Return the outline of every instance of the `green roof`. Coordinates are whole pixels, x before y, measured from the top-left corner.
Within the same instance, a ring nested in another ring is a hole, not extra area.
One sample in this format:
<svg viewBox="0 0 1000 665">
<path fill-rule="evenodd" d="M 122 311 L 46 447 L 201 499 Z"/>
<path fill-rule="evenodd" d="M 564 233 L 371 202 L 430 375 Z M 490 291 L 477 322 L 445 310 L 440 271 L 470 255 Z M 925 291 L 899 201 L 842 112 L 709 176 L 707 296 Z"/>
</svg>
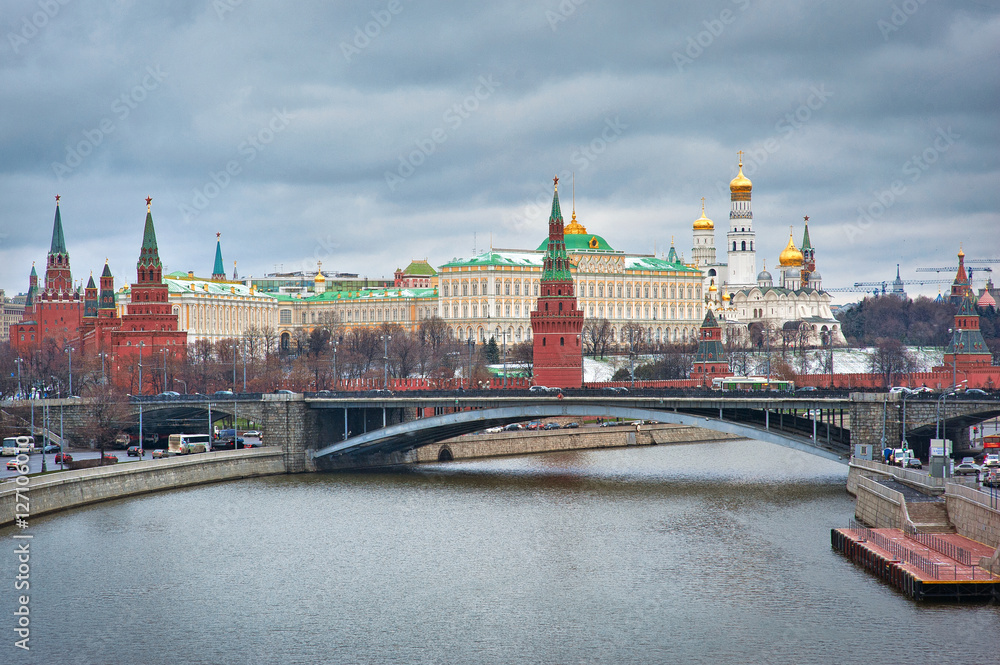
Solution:
<svg viewBox="0 0 1000 665">
<path fill-rule="evenodd" d="M 433 276 L 437 274 L 437 271 L 425 260 L 413 260 L 403 272 L 406 275 Z"/>
<path fill-rule="evenodd" d="M 373 288 L 350 291 L 328 291 L 318 294 L 313 294 L 306 296 L 300 296 L 296 294 L 281 293 L 268 295 L 281 302 L 305 302 L 309 303 L 318 302 L 349 301 L 371 301 L 400 298 L 404 299 L 421 298 L 437 298 L 437 288 L 400 288 L 390 287 L 388 288 Z"/>
<path fill-rule="evenodd" d="M 698 273 L 700 270 L 683 264 L 679 260 L 674 261 L 658 258 L 654 256 L 630 256 L 626 258 L 625 267 L 628 270 L 643 271 L 665 271 Z"/>
<path fill-rule="evenodd" d="M 454 259 L 440 267 L 487 266 L 510 266 L 543 267 L 543 255 L 542 251 L 522 250 L 491 250 L 469 259 Z"/>
<path fill-rule="evenodd" d="M 57 254 L 66 255 L 67 253 L 59 205 L 57 201 L 50 250 L 50 254 Z"/>
<path fill-rule="evenodd" d="M 598 253 L 617 252 L 607 242 L 604 238 L 598 235 L 586 233 L 588 234 L 564 234 L 564 242 L 568 253 Z M 548 245 L 549 239 L 545 238 L 538 248 L 539 251 L 546 251 Z"/>
<path fill-rule="evenodd" d="M 145 222 L 143 240 L 139 259 L 137 264 L 137 268 L 150 267 L 163 267 L 158 254 L 158 249 L 153 222 L 150 211 L 147 211 Z"/>
<path fill-rule="evenodd" d="M 217 240 L 214 266 L 213 271 L 213 275 L 225 275 L 225 270 L 221 250 L 221 241 Z"/>
</svg>

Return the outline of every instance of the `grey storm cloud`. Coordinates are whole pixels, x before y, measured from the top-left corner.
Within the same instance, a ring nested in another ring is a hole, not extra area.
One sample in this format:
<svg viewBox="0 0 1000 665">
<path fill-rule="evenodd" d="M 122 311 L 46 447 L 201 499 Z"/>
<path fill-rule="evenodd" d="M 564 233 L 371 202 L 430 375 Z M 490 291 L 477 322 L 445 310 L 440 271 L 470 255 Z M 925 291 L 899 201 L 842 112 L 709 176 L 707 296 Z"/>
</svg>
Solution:
<svg viewBox="0 0 1000 665">
<path fill-rule="evenodd" d="M 906 278 L 918 267 L 951 264 L 961 243 L 971 259 L 1000 257 L 998 170 L 1000 2 L 717 0 L 701 3 L 577 0 L 469 2 L 412 0 L 269 2 L 261 0 L 208 0 L 162 3 L 83 0 L 8 0 L 0 20 L 0 95 L 5 121 L 0 126 L 0 288 L 23 292 L 32 261 L 44 263 L 58 193 L 75 277 L 82 280 L 107 258 L 119 280 L 133 279 L 148 194 L 167 269 L 211 273 L 215 231 L 222 231 L 225 261 L 238 260 L 241 275 L 316 266 L 380 277 L 418 257 L 438 264 L 486 247 L 535 247 L 544 235 L 553 174 L 575 178 L 578 218 L 617 248 L 638 252 L 666 251 L 672 239 L 680 252 L 690 255 L 691 229 L 703 196 L 723 247 L 737 149 L 745 151 L 745 173 L 752 179 L 760 258 L 772 263 L 807 214 L 819 266 L 828 287 L 889 278 L 899 262 Z"/>
</svg>

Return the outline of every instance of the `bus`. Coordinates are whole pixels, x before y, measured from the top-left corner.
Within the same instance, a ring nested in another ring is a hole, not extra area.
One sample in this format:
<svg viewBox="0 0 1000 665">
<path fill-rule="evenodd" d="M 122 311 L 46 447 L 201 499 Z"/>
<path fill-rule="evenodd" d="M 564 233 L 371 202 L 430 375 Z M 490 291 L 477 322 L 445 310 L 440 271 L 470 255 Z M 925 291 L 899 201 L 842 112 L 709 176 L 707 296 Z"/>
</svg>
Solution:
<svg viewBox="0 0 1000 665">
<path fill-rule="evenodd" d="M 985 452 L 992 453 L 1000 453 L 1000 434 L 994 434 L 990 435 L 983 436 L 983 447 Z"/>
<path fill-rule="evenodd" d="M 34 437 L 32 436 L 16 436 L 3 439 L 2 452 L 2 456 L 15 456 L 19 454 L 29 454 L 36 451 Z"/>
<path fill-rule="evenodd" d="M 752 377 L 736 377 L 714 378 L 712 384 L 712 389 L 727 392 L 750 392 L 755 391 L 794 392 L 795 388 L 794 381 L 775 379 L 769 379 L 765 377 Z"/>
<path fill-rule="evenodd" d="M 208 450 L 210 443 L 210 435 L 206 434 L 170 434 L 168 442 L 168 453 L 180 455 L 195 453 L 202 453 Z"/>
</svg>

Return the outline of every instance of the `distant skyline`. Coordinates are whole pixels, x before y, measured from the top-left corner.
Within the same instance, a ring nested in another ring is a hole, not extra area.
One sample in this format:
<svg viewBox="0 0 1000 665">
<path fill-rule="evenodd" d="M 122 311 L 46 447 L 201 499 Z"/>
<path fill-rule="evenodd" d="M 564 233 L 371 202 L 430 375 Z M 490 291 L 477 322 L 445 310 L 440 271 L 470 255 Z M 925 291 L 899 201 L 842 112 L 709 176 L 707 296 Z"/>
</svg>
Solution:
<svg viewBox="0 0 1000 665">
<path fill-rule="evenodd" d="M 904 279 L 936 278 L 915 268 L 954 266 L 960 245 L 970 259 L 1000 258 L 1000 0 L 805 3 L 720 0 L 694 4 L 584 0 L 499 1 L 481 5 L 454 1 L 299 2 L 292 6 L 256 0 L 184 0 L 168 3 L 8 0 L 0 24 L 0 96 L 6 121 L 0 129 L 0 286 L 10 295 L 25 291 L 32 262 L 43 270 L 58 193 L 74 279 L 84 281 L 108 259 L 118 286 L 134 281 L 148 195 L 165 268 L 210 276 L 219 231 L 227 274 L 237 259 L 240 276 L 317 268 L 385 279 L 417 257 L 437 265 L 490 247 L 534 248 L 544 239 L 554 174 L 568 222 L 574 178 L 577 219 L 617 249 L 638 253 L 667 253 L 672 238 L 679 253 L 691 258 L 691 228 L 704 198 L 724 258 L 731 180 L 736 174 L 738 149 L 746 153 L 744 172 L 752 180 L 759 267 L 773 270 L 791 228 L 798 244 L 806 214 L 824 287 L 893 279 L 898 262 Z M 938 286 L 907 286 L 909 294 L 937 295 Z M 837 304 L 864 295 L 836 293 Z"/>
</svg>

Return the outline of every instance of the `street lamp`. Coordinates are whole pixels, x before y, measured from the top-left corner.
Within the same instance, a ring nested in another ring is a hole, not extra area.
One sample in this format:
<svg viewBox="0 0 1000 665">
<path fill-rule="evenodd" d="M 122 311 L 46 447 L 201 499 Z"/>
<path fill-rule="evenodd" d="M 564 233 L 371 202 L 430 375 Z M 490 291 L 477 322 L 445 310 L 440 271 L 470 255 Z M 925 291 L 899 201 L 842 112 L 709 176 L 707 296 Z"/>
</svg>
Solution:
<svg viewBox="0 0 1000 665">
<path fill-rule="evenodd" d="M 144 341 L 140 341 L 138 345 L 139 347 L 139 361 L 138 365 L 139 375 L 139 444 L 140 461 L 143 457 L 143 448 L 144 444 L 143 437 L 143 421 L 142 400 L 143 392 L 142 369 L 142 351 L 145 345 Z"/>
<path fill-rule="evenodd" d="M 957 357 L 959 349 L 963 346 L 961 342 L 962 330 L 960 327 L 955 329 L 949 329 L 949 332 L 953 334 L 952 344 L 953 366 L 953 381 L 952 388 L 954 389 L 957 385 Z"/>
<path fill-rule="evenodd" d="M 179 379 L 176 378 L 172 380 L 175 382 L 181 383 L 183 386 L 185 396 L 187 394 L 186 381 Z"/>
<path fill-rule="evenodd" d="M 334 341 L 332 345 L 333 349 L 333 357 L 332 361 L 333 365 L 333 388 L 336 392 L 337 388 L 338 379 L 337 372 L 337 358 L 338 342 Z"/>
<path fill-rule="evenodd" d="M 381 338 L 384 343 L 384 354 L 383 358 L 384 364 L 384 375 L 383 388 L 388 389 L 388 362 L 387 347 L 388 343 L 391 339 L 391 335 L 382 335 Z"/>
<path fill-rule="evenodd" d="M 165 391 L 169 389 L 167 378 L 167 360 L 168 348 L 161 348 L 161 352 L 163 356 L 163 390 Z"/>
<path fill-rule="evenodd" d="M 71 397 L 73 394 L 72 371 L 72 355 L 73 347 L 70 346 L 65 349 L 69 356 L 69 394 Z"/>
<path fill-rule="evenodd" d="M 102 351 L 98 354 L 101 359 L 102 373 L 102 379 L 101 384 L 106 385 L 105 363 L 106 353 Z"/>
<path fill-rule="evenodd" d="M 18 387 L 17 394 L 19 400 L 23 397 L 22 389 L 21 376 L 21 365 L 23 361 L 22 358 L 19 357 L 14 359 L 17 365 L 18 375 Z"/>
<path fill-rule="evenodd" d="M 470 335 L 467 342 L 469 350 L 469 388 L 472 389 L 473 388 L 472 381 L 472 368 L 473 350 L 475 346 L 475 340 Z"/>
<path fill-rule="evenodd" d="M 502 331 L 503 361 L 503 376 L 504 374 L 503 384 L 504 388 L 508 388 L 507 363 L 507 359 L 506 342 L 507 330 Z"/>
</svg>

